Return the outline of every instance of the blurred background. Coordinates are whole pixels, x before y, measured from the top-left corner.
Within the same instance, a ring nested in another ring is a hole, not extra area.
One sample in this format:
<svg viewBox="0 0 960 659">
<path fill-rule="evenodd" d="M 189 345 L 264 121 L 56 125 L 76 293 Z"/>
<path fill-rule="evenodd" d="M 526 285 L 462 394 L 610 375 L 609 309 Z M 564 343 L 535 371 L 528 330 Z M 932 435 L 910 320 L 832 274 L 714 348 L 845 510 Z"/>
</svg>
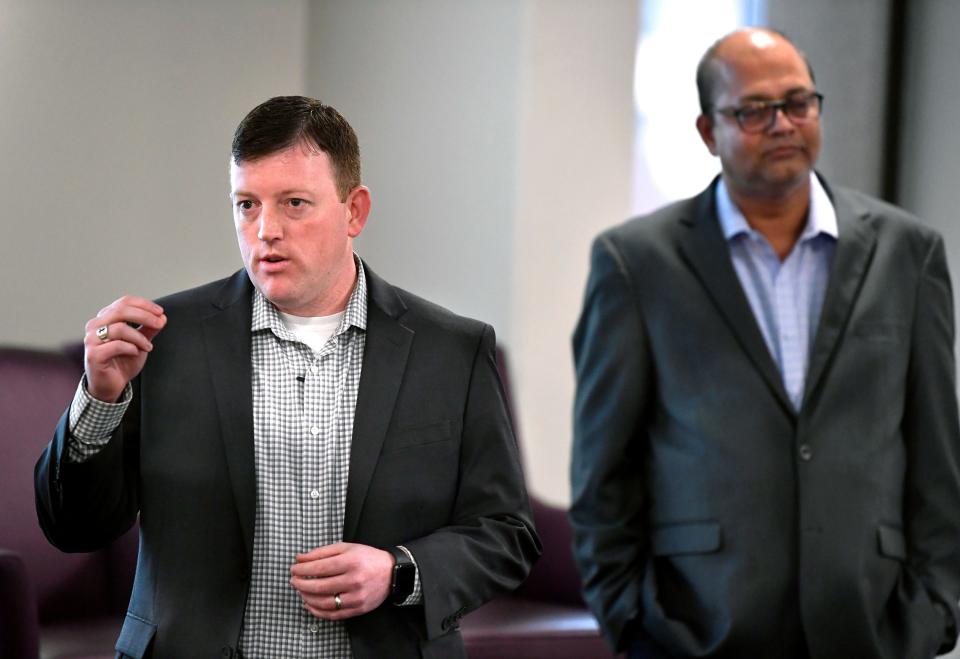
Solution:
<svg viewBox="0 0 960 659">
<path fill-rule="evenodd" d="M 573 378 L 569 342 L 581 303 L 591 237 L 606 227 L 703 188 L 720 169 L 697 138 L 694 70 L 701 53 L 720 35 L 741 24 L 764 24 L 784 31 L 807 53 L 824 96 L 824 148 L 819 167 L 832 183 L 855 187 L 901 204 L 944 232 L 955 273 L 960 271 L 960 228 L 953 215 L 960 204 L 960 137 L 953 114 L 960 109 L 960 3 L 949 0 L 664 0 L 213 0 L 0 0 L 0 344 L 51 348 L 82 338 L 84 321 L 123 292 L 155 297 L 228 275 L 240 266 L 228 199 L 229 144 L 234 127 L 250 108 L 274 94 L 308 94 L 341 110 L 359 134 L 374 210 L 357 250 L 381 276 L 455 310 L 494 323 L 511 363 L 518 427 L 531 489 L 550 502 L 566 505 Z"/>
</svg>

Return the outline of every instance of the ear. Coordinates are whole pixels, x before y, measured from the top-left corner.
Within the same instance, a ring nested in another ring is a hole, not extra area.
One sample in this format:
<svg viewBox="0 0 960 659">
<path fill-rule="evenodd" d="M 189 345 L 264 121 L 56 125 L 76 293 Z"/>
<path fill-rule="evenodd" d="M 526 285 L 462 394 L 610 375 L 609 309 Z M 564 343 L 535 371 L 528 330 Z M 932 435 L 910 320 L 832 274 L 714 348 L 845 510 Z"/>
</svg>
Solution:
<svg viewBox="0 0 960 659">
<path fill-rule="evenodd" d="M 701 114 L 696 118 L 696 125 L 699 135 L 711 154 L 717 156 L 716 143 L 714 135 L 714 124 L 713 120 L 709 115 Z"/>
<path fill-rule="evenodd" d="M 371 207 L 371 198 L 369 190 L 366 186 L 360 185 L 353 189 L 349 194 L 345 203 L 346 210 L 349 214 L 348 221 L 348 237 L 355 238 L 360 235 L 366 223 Z"/>
</svg>

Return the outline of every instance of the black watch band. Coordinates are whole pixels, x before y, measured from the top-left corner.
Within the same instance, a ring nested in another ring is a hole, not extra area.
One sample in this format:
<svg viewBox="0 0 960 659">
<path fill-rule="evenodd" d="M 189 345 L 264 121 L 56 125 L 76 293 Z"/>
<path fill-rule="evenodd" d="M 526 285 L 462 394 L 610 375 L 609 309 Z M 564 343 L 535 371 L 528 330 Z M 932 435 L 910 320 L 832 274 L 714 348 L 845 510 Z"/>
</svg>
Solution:
<svg viewBox="0 0 960 659">
<path fill-rule="evenodd" d="M 414 591 L 416 567 L 411 558 L 404 550 L 397 546 L 391 546 L 385 548 L 394 558 L 394 564 L 392 573 L 391 590 L 389 599 L 392 604 L 402 604 L 410 595 Z"/>
</svg>

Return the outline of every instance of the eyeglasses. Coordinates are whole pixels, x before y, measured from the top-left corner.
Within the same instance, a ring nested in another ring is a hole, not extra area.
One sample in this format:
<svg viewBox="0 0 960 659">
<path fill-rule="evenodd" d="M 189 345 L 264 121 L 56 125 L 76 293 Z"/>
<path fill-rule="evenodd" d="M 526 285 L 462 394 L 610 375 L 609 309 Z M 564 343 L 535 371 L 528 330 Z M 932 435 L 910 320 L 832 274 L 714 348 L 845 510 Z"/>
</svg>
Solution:
<svg viewBox="0 0 960 659">
<path fill-rule="evenodd" d="M 789 96 L 783 100 L 777 101 L 760 101 L 750 102 L 738 107 L 717 108 L 715 112 L 722 115 L 734 117 L 742 130 L 748 133 L 761 133 L 771 128 L 775 123 L 778 110 L 782 111 L 787 118 L 794 124 L 801 124 L 819 117 L 822 109 L 823 95 L 817 92 L 801 92 Z"/>
</svg>

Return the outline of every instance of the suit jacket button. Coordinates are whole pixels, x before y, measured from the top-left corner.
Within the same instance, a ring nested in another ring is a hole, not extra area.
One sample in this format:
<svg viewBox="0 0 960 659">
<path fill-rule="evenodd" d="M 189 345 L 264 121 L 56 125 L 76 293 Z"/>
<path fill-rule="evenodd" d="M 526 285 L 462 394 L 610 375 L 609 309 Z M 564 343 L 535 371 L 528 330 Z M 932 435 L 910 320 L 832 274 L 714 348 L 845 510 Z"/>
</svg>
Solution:
<svg viewBox="0 0 960 659">
<path fill-rule="evenodd" d="M 800 445 L 798 451 L 800 459 L 804 461 L 810 461 L 813 455 L 812 448 L 807 444 L 805 443 Z"/>
</svg>

